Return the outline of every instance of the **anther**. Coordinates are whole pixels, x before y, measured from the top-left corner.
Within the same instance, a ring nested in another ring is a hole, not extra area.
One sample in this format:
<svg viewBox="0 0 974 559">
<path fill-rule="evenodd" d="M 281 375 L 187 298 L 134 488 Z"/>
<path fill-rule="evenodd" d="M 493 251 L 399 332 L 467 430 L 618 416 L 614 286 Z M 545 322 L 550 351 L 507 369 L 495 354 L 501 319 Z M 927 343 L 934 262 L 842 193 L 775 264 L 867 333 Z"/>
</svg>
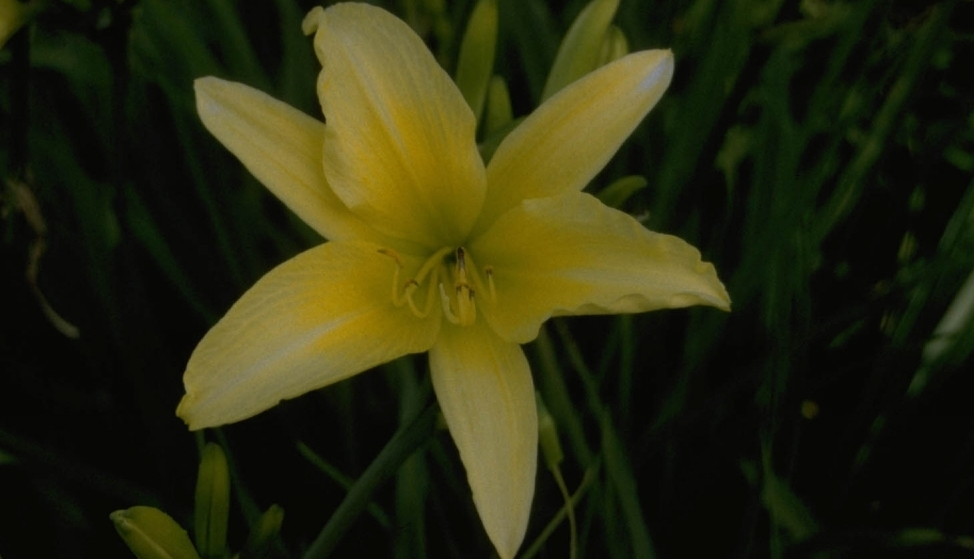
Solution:
<svg viewBox="0 0 974 559">
<path fill-rule="evenodd" d="M 474 291 L 467 283 L 461 283 L 456 286 L 457 310 L 457 316 L 461 325 L 468 325 L 473 324 L 476 316 L 476 305 L 474 295 Z"/>
<path fill-rule="evenodd" d="M 491 300 L 492 303 L 496 303 L 496 292 L 494 283 L 493 278 L 493 270 L 492 266 L 487 266 L 484 268 L 484 272 L 487 278 Z"/>
<path fill-rule="evenodd" d="M 457 268 L 456 271 L 455 286 L 457 305 L 457 310 L 456 315 L 461 325 L 470 325 L 475 321 L 476 315 L 476 306 L 474 297 L 475 293 L 468 282 L 466 267 L 466 254 L 464 248 L 460 247 L 456 249 Z"/>
<path fill-rule="evenodd" d="M 497 295 L 493 280 L 493 270 L 492 266 L 486 266 L 483 270 L 484 274 L 487 278 L 486 286 L 477 271 L 475 263 L 471 257 L 466 253 L 464 249 L 460 248 L 457 251 L 457 284 L 470 286 L 472 296 L 475 286 L 477 291 L 490 293 L 490 303 L 496 303 Z M 470 275 L 467 274 L 467 269 L 468 259 L 470 267 Z"/>
<path fill-rule="evenodd" d="M 390 249 L 382 248 L 378 250 L 379 253 L 391 258 L 395 261 L 398 267 L 402 268 L 402 263 L 401 259 L 397 253 Z"/>
</svg>

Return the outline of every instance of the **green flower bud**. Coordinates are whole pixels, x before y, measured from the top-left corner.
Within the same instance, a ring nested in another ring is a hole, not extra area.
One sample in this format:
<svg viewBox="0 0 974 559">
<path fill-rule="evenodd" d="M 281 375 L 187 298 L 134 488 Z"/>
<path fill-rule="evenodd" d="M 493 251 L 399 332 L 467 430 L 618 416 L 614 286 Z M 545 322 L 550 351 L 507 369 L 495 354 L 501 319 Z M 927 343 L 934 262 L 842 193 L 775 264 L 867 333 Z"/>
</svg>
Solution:
<svg viewBox="0 0 974 559">
<path fill-rule="evenodd" d="M 560 46 L 542 94 L 542 101 L 547 99 L 569 84 L 599 67 L 600 58 L 603 48 L 603 43 L 619 4 L 619 0 L 592 0 L 580 13 L 570 27 Z"/>
<path fill-rule="evenodd" d="M 222 558 L 227 554 L 226 541 L 229 511 L 230 483 L 228 466 L 224 452 L 218 444 L 208 443 L 203 449 L 198 476 L 195 497 L 195 528 L 196 544 L 201 556 L 206 559 Z"/>
<path fill-rule="evenodd" d="M 488 135 L 506 126 L 513 121 L 513 114 L 509 92 L 503 77 L 495 75 L 491 78 L 489 85 L 487 101 L 487 111 L 485 124 Z"/>
<path fill-rule="evenodd" d="M 494 63 L 498 23 L 498 10 L 496 0 L 480 0 L 476 5 L 471 15 L 461 44 L 455 80 L 457 85 L 474 114 L 478 123 L 482 114 Z"/>
<path fill-rule="evenodd" d="M 606 205 L 618 209 L 634 194 L 648 185 L 647 181 L 644 177 L 637 175 L 632 175 L 619 178 L 605 188 L 598 192 L 597 197 Z"/>
<path fill-rule="evenodd" d="M 611 25 L 607 31 L 604 37 L 597 67 L 601 67 L 622 57 L 629 54 L 629 48 L 628 41 L 623 32 L 617 25 Z"/>
<path fill-rule="evenodd" d="M 541 398 L 540 394 L 536 391 L 536 398 L 538 419 L 539 441 L 544 459 L 549 470 L 556 470 L 564 457 L 563 451 L 560 444 L 556 425 L 552 416 L 548 411 Z"/>
<path fill-rule="evenodd" d="M 138 559 L 200 559 L 191 542 L 186 531 L 167 514 L 153 507 L 136 506 L 125 510 L 114 511 L 110 516 L 118 533 Z"/>
<path fill-rule="evenodd" d="M 268 556 L 274 541 L 280 531 L 284 517 L 284 509 L 278 505 L 274 504 L 268 510 L 264 512 L 253 527 L 245 544 L 239 555 L 239 559 L 262 559 Z"/>
</svg>

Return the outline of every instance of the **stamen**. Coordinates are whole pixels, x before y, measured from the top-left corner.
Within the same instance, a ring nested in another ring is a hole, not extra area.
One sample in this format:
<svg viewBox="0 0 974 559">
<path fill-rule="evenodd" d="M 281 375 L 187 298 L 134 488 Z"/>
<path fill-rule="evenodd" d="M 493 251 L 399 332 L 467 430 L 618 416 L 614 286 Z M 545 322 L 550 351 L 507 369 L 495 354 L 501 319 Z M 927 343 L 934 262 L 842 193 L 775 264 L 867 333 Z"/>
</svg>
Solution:
<svg viewBox="0 0 974 559">
<path fill-rule="evenodd" d="M 419 310 L 414 301 L 413 294 L 420 285 L 414 280 L 410 280 L 407 285 L 405 292 L 405 298 L 412 312 L 419 318 L 426 318 L 429 314 L 432 308 L 434 299 L 434 281 L 430 282 L 427 295 L 425 308 L 421 311 Z"/>
<path fill-rule="evenodd" d="M 436 252 L 426 260 L 414 278 L 418 283 L 422 283 L 428 273 L 441 263 L 446 255 L 450 253 L 452 249 L 445 247 Z"/>
<path fill-rule="evenodd" d="M 452 249 L 446 247 L 441 249 L 428 258 L 415 276 L 406 282 L 401 293 L 399 289 L 400 271 L 403 267 L 402 258 L 392 249 L 381 248 L 378 252 L 393 259 L 397 265 L 393 275 L 392 294 L 391 298 L 394 306 L 398 308 L 408 304 L 411 311 L 419 318 L 427 317 L 432 308 L 436 275 L 436 267 L 441 264 L 443 259 Z M 413 294 L 430 273 L 433 270 L 433 276 L 431 280 L 425 308 L 421 311 L 414 301 Z"/>
<path fill-rule="evenodd" d="M 483 269 L 487 278 L 491 300 L 491 302 L 496 304 L 497 297 L 494 283 L 493 278 L 493 270 L 492 266 L 487 266 Z"/>
<path fill-rule="evenodd" d="M 475 293 L 468 284 L 464 283 L 456 286 L 456 294 L 458 310 L 457 314 L 461 325 L 470 325 L 475 321 L 476 315 L 476 305 L 474 297 Z"/>
<path fill-rule="evenodd" d="M 379 253 L 391 258 L 396 262 L 396 268 L 393 276 L 391 300 L 396 308 L 402 307 L 405 302 L 400 298 L 398 286 L 399 284 L 400 271 L 402 268 L 402 262 L 398 254 L 390 249 L 383 248 L 378 250 Z"/>
<path fill-rule="evenodd" d="M 439 282 L 439 287 L 442 309 L 447 320 L 454 324 L 460 324 L 460 319 L 452 312 L 450 300 L 445 291 L 443 284 Z"/>
<path fill-rule="evenodd" d="M 455 284 L 457 303 L 457 316 L 461 325 L 470 325 L 475 321 L 476 315 L 475 292 L 471 287 L 467 280 L 465 250 L 461 247 L 456 249 L 457 265 L 457 276 Z"/>
<path fill-rule="evenodd" d="M 486 266 L 483 271 L 487 277 L 488 283 L 485 285 L 476 270 L 476 266 L 471 257 L 461 248 L 458 251 L 458 268 L 462 267 L 463 280 L 467 280 L 466 273 L 466 260 L 470 260 L 470 268 L 471 272 L 469 277 L 477 291 L 490 293 L 490 303 L 496 303 L 496 291 L 493 281 L 493 270 L 492 266 Z M 460 265 L 461 259 L 463 262 L 462 266 Z"/>
<path fill-rule="evenodd" d="M 453 284 L 456 300 L 454 304 L 440 279 L 440 273 L 450 275 L 445 269 L 441 270 L 441 266 L 447 265 L 446 256 L 455 250 L 445 246 L 428 257 L 415 275 L 400 287 L 401 271 L 404 267 L 402 258 L 392 249 L 381 248 L 378 252 L 394 260 L 396 267 L 394 271 L 391 298 L 394 306 L 398 308 L 407 305 L 412 313 L 419 318 L 426 318 L 431 311 L 436 297 L 435 290 L 439 288 L 439 297 L 445 318 L 452 323 L 460 325 L 472 325 L 476 319 L 476 291 L 489 293 L 491 303 L 496 302 L 497 295 L 493 279 L 493 269 L 490 265 L 482 269 L 488 280 L 485 286 L 471 258 L 469 264 L 470 273 L 468 277 L 468 262 L 469 256 L 463 247 L 456 248 L 453 274 Z M 414 296 L 422 284 L 428 281 L 428 290 L 424 308 L 420 309 Z"/>
<path fill-rule="evenodd" d="M 378 250 L 379 253 L 391 258 L 397 263 L 397 266 L 402 267 L 401 259 L 397 253 L 390 249 L 382 248 Z"/>
<path fill-rule="evenodd" d="M 401 306 L 403 304 L 408 304 L 413 313 L 418 316 L 420 314 L 416 311 L 416 307 L 412 297 L 413 294 L 420 285 L 414 280 L 408 280 L 404 286 L 400 302 L 397 306 Z"/>
</svg>

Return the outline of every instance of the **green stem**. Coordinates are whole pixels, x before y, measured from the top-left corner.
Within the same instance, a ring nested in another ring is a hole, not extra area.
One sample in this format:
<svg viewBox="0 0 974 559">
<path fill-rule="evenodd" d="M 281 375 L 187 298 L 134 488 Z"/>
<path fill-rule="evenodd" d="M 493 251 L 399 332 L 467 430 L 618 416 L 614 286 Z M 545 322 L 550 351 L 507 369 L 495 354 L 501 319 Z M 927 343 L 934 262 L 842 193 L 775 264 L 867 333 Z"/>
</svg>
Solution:
<svg viewBox="0 0 974 559">
<path fill-rule="evenodd" d="M 351 489 L 354 484 L 354 480 L 342 472 L 336 467 L 328 462 L 303 442 L 299 441 L 296 444 L 296 448 L 299 454 L 314 466 L 320 470 L 331 479 L 347 490 Z M 376 503 L 370 502 L 367 507 L 369 512 L 379 525 L 386 529 L 390 529 L 392 525 L 389 515 L 384 512 Z"/>
<path fill-rule="evenodd" d="M 329 556 L 355 519 L 364 511 L 370 502 L 372 495 L 380 485 L 394 475 L 403 462 L 431 438 L 435 430 L 437 416 L 439 411 L 438 405 L 433 404 L 409 423 L 400 428 L 352 487 L 344 500 L 331 517 L 304 555 L 302 559 L 321 559 Z"/>
<path fill-rule="evenodd" d="M 587 469 L 579 486 L 569 499 L 567 499 L 565 504 L 552 518 L 527 550 L 520 557 L 520 559 L 529 559 L 538 553 L 554 531 L 573 511 L 582 497 L 596 479 L 601 465 L 601 460 L 596 460 L 593 465 Z M 576 540 L 574 535 L 573 537 L 572 546 L 573 554 L 576 547 Z"/>
<path fill-rule="evenodd" d="M 606 462 L 606 468 L 609 484 L 618 490 L 621 509 L 630 533 L 633 557 L 649 559 L 655 558 L 655 552 L 637 495 L 634 473 L 612 421 L 610 410 L 603 403 L 599 395 L 599 386 L 564 321 L 556 318 L 553 322 L 562 341 L 567 358 L 575 369 L 584 386 L 590 411 L 599 420 L 602 437 L 602 454 Z"/>
<path fill-rule="evenodd" d="M 594 455 L 585 438 L 584 429 L 563 379 L 563 375 L 558 364 L 558 359 L 549 334 L 546 327 L 542 327 L 536 340 L 535 346 L 538 352 L 539 370 L 539 381 L 545 401 L 556 420 L 558 425 L 563 428 L 573 452 L 578 462 L 586 466 L 592 463 Z"/>
</svg>

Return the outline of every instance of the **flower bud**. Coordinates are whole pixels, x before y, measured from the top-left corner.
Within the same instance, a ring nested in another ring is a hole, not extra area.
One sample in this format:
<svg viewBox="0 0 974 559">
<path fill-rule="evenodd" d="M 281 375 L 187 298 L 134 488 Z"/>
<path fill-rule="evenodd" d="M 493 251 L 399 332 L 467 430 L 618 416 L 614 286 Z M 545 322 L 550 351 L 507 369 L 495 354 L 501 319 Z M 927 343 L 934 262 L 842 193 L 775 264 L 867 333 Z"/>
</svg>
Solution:
<svg viewBox="0 0 974 559">
<path fill-rule="evenodd" d="M 465 32 L 460 48 L 455 81 L 463 96 L 472 110 L 478 123 L 482 114 L 494 63 L 498 23 L 498 10 L 496 0 L 479 0 L 472 13 Z"/>
<path fill-rule="evenodd" d="M 509 92 L 503 77 L 495 75 L 490 80 L 487 99 L 487 107 L 485 124 L 487 133 L 489 134 L 494 132 L 509 124 L 513 121 L 513 114 Z"/>
<path fill-rule="evenodd" d="M 629 47 L 627 38 L 621 29 L 615 25 L 611 25 L 607 31 L 604 37 L 597 67 L 601 67 L 622 57 L 629 54 Z"/>
<path fill-rule="evenodd" d="M 536 399 L 538 419 L 539 441 L 544 459 L 549 470 L 555 470 L 564 458 L 563 451 L 560 444 L 556 425 L 552 416 L 548 411 L 541 398 L 540 394 L 536 391 Z"/>
<path fill-rule="evenodd" d="M 637 175 L 631 175 L 617 179 L 608 186 L 598 192 L 597 196 L 602 203 L 613 208 L 620 209 L 625 202 L 634 194 L 648 185 L 647 181 L 644 177 Z"/>
<path fill-rule="evenodd" d="M 203 449 L 198 476 L 195 497 L 195 532 L 197 549 L 204 559 L 225 557 L 226 553 L 226 541 L 229 512 L 230 481 L 226 458 L 221 446 L 209 442 Z"/>
<path fill-rule="evenodd" d="M 245 544 L 239 555 L 239 559 L 262 559 L 268 556 L 274 541 L 280 531 L 284 517 L 284 509 L 275 503 L 264 512 L 253 527 Z"/>
<path fill-rule="evenodd" d="M 578 15 L 563 39 L 548 77 L 542 95 L 542 101 L 547 99 L 569 84 L 599 67 L 600 58 L 603 48 L 603 43 L 619 4 L 619 0 L 592 0 Z"/>
<path fill-rule="evenodd" d="M 200 559 L 191 542 L 186 531 L 167 514 L 153 507 L 136 506 L 131 508 L 113 512 L 110 517 L 123 540 L 138 559 Z"/>
</svg>

